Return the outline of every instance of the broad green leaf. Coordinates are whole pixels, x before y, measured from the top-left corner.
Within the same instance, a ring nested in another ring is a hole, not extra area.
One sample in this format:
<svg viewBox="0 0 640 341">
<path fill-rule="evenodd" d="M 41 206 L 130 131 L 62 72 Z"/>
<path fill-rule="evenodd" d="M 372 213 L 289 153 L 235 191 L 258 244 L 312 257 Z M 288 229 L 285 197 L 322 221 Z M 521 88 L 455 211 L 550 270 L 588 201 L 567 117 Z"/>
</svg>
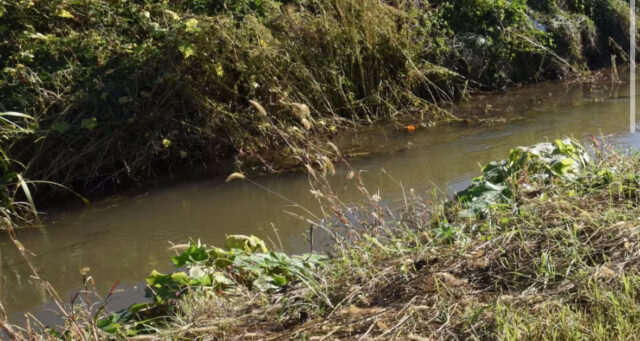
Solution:
<svg viewBox="0 0 640 341">
<path fill-rule="evenodd" d="M 181 284 L 185 285 L 189 285 L 190 281 L 190 277 L 184 272 L 177 272 L 172 274 L 171 275 L 171 279 Z"/>
<path fill-rule="evenodd" d="M 178 256 L 171 258 L 174 264 L 179 267 L 188 264 L 198 263 L 207 261 L 209 258 L 209 254 L 205 247 L 195 243 L 190 242 L 189 247 L 185 250 Z"/>
<path fill-rule="evenodd" d="M 182 54 L 184 59 L 187 59 L 195 53 L 193 45 L 189 44 L 183 44 L 178 47 L 179 50 Z"/>
<path fill-rule="evenodd" d="M 218 271 L 212 274 L 213 283 L 217 286 L 221 285 L 226 286 L 231 285 L 234 283 L 228 276 L 223 273 Z"/>
<path fill-rule="evenodd" d="M 258 252 L 266 253 L 268 250 L 264 242 L 260 239 L 255 236 L 235 235 L 227 235 L 225 241 L 225 247 L 229 249 L 244 249 L 247 253 Z"/>
<path fill-rule="evenodd" d="M 275 289 L 278 287 L 274 284 L 274 280 L 273 277 L 265 274 L 262 274 L 253 282 L 253 286 L 259 290 L 264 292 L 270 290 Z"/>
<path fill-rule="evenodd" d="M 68 11 L 64 9 L 58 9 L 55 13 L 56 16 L 63 18 L 74 18 L 74 16 Z"/>
<path fill-rule="evenodd" d="M 278 286 L 283 286 L 287 284 L 288 282 L 288 280 L 283 276 L 278 275 L 274 275 L 272 276 L 274 283 Z"/>
<path fill-rule="evenodd" d="M 194 18 L 189 18 L 185 23 L 185 31 L 190 32 L 196 32 L 199 30 L 198 25 L 198 20 Z"/>
</svg>

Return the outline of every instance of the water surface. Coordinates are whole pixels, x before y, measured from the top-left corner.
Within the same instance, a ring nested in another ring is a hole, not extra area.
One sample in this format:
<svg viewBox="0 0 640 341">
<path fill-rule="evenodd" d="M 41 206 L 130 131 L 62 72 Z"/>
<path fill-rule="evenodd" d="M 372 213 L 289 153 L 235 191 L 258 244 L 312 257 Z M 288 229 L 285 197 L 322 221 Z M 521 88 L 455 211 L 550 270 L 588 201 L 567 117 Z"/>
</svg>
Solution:
<svg viewBox="0 0 640 341">
<path fill-rule="evenodd" d="M 142 297 L 140 282 L 152 269 L 171 270 L 168 240 L 179 243 L 198 238 L 211 245 L 222 245 L 226 234 L 254 234 L 265 239 L 275 240 L 275 228 L 285 251 L 294 253 L 308 250 L 303 234 L 309 226 L 282 212 L 291 208 L 288 202 L 249 183 L 240 181 L 225 184 L 223 176 L 190 181 L 129 196 L 115 196 L 98 200 L 90 208 L 56 209 L 45 217 L 46 229 L 20 231 L 19 238 L 26 247 L 37 254 L 36 263 L 42 277 L 50 282 L 65 299 L 81 287 L 80 269 L 88 266 L 98 288 L 103 294 L 116 282 L 127 291 L 114 301 L 113 308 L 121 308 Z M 501 94 L 474 97 L 470 102 L 455 107 L 458 116 L 503 117 L 504 121 L 481 125 L 453 125 L 421 129 L 411 134 L 388 125 L 379 125 L 342 138 L 339 144 L 355 150 L 375 152 L 370 156 L 351 160 L 352 167 L 366 171 L 364 180 L 373 193 L 377 190 L 393 204 L 400 199 L 401 187 L 380 170 L 384 169 L 405 187 L 424 193 L 436 187 L 448 193 L 464 188 L 471 178 L 479 174 L 479 165 L 494 159 L 504 158 L 510 148 L 519 145 L 527 145 L 569 135 L 585 141 L 591 135 L 608 137 L 611 142 L 627 146 L 640 145 L 640 138 L 628 132 L 628 85 L 607 83 L 595 85 L 548 83 L 509 91 Z M 5 236 L 0 236 L 0 298 L 14 321 L 19 321 L 24 312 L 31 312 L 47 320 L 52 315 L 42 311 L 48 307 L 46 296 L 31 285 L 27 267 Z M 300 204 L 314 207 L 314 199 L 310 193 L 306 175 L 294 173 L 260 177 L 256 182 Z M 359 195 L 351 187 L 341 190 L 346 182 L 344 169 L 339 169 L 333 180 L 344 202 L 357 202 Z"/>
</svg>

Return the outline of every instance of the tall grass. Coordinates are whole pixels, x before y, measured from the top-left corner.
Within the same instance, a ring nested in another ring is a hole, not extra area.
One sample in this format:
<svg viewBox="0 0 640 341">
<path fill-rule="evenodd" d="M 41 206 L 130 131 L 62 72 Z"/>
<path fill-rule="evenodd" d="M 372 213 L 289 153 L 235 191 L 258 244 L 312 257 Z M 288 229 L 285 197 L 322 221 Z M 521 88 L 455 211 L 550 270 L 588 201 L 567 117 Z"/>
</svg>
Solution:
<svg viewBox="0 0 640 341">
<path fill-rule="evenodd" d="M 8 229 L 11 222 L 27 223 L 33 220 L 37 221 L 37 213 L 33 199 L 29 187 L 29 182 L 23 178 L 22 172 L 26 169 L 26 165 L 12 158 L 8 152 L 12 149 L 12 145 L 25 135 L 29 135 L 34 133 L 34 129 L 37 125 L 33 117 L 21 113 L 13 112 L 2 112 L 0 115 L 0 169 L 2 169 L 2 177 L 0 181 L 0 215 L 3 219 L 0 223 L 0 230 Z"/>
<path fill-rule="evenodd" d="M 313 137 L 324 136 L 374 120 L 411 118 L 425 124 L 456 120 L 437 105 L 463 97 L 471 89 L 496 89 L 517 83 L 570 76 L 583 71 L 589 58 L 609 61 L 611 53 L 624 55 L 607 40 L 624 47 L 624 19 L 618 16 L 626 5 L 618 1 L 600 0 L 589 2 L 593 7 L 551 6 L 539 6 L 523 1 L 435 1 L 428 4 L 405 2 L 310 0 L 288 1 L 226 1 L 224 6 L 215 1 L 88 1 L 47 0 L 2 2 L 1 58 L 3 62 L 0 83 L 0 110 L 25 112 L 36 120 L 39 128 L 34 134 L 14 136 L 8 152 L 17 160 L 29 166 L 25 176 L 59 183 L 84 193 L 137 182 L 185 167 L 202 167 L 235 158 L 237 168 L 246 171 L 277 171 L 298 163 L 290 148 L 314 149 Z M 561 25 L 552 22 L 563 13 L 571 13 Z M 616 8 L 603 13 L 598 8 Z"/>
</svg>

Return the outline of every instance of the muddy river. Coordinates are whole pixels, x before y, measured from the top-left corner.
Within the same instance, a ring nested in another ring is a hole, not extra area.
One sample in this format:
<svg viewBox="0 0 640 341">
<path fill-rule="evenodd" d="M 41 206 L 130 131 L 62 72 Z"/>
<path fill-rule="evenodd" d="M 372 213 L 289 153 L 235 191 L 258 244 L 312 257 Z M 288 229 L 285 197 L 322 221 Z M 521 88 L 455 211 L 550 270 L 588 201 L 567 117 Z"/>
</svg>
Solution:
<svg viewBox="0 0 640 341">
<path fill-rule="evenodd" d="M 81 285 L 80 269 L 88 266 L 99 291 L 106 292 L 118 280 L 118 287 L 124 290 L 112 303 L 113 309 L 125 307 L 133 301 L 142 300 L 141 280 L 153 269 L 167 271 L 171 269 L 169 241 L 179 243 L 198 238 L 210 245 L 222 245 L 226 234 L 254 234 L 265 239 L 275 240 L 275 228 L 286 252 L 307 251 L 308 245 L 303 236 L 309 225 L 282 212 L 291 207 L 289 202 L 250 183 L 240 181 L 225 183 L 222 176 L 183 181 L 179 184 L 150 189 L 133 194 L 94 199 L 91 207 L 84 208 L 73 203 L 51 208 L 44 217 L 45 228 L 20 231 L 19 238 L 25 246 L 36 254 L 35 263 L 42 277 L 50 282 L 64 299 L 70 297 Z M 640 145 L 640 136 L 629 132 L 629 107 L 628 84 L 605 81 L 597 85 L 550 83 L 511 90 L 500 94 L 478 96 L 452 109 L 458 116 L 487 118 L 486 124 L 458 124 L 418 129 L 413 134 L 387 124 L 367 128 L 336 141 L 345 149 L 371 154 L 350 160 L 354 168 L 366 171 L 363 179 L 372 192 L 378 191 L 392 205 L 400 205 L 401 187 L 381 170 L 383 169 L 406 188 L 412 188 L 419 193 L 426 193 L 435 187 L 450 194 L 467 186 L 471 178 L 479 174 L 480 164 L 506 156 L 510 148 L 568 136 L 587 141 L 591 135 L 605 138 L 623 148 Z M 6 236 L 0 236 L 0 297 L 13 321 L 19 322 L 26 311 L 48 320 L 56 315 L 46 310 L 52 307 L 44 294 L 32 285 L 28 268 Z M 263 186 L 299 204 L 313 208 L 315 201 L 310 193 L 307 176 L 302 172 L 258 177 L 254 180 Z M 337 175 L 332 180 L 344 202 L 357 202 L 360 196 L 355 189 L 343 189 L 347 170 L 338 166 Z"/>
</svg>

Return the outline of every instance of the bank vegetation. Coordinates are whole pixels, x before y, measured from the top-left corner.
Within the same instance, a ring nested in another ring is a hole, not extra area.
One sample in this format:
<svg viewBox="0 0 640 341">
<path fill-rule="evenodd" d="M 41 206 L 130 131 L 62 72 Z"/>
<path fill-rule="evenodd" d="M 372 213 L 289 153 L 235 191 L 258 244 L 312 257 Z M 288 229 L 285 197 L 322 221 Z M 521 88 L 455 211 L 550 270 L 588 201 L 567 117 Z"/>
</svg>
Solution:
<svg viewBox="0 0 640 341">
<path fill-rule="evenodd" d="M 514 148 L 504 160 L 489 163 L 468 188 L 449 199 L 422 195 L 406 188 L 402 206 L 392 210 L 384 199 L 370 192 L 361 181 L 357 170 L 350 170 L 345 177 L 364 194 L 361 203 L 352 206 L 342 203 L 325 181 L 332 172 L 309 174 L 312 191 L 327 215 L 307 218 L 319 236 L 327 237 L 330 247 L 295 256 L 285 254 L 254 236 L 228 236 L 225 247 L 210 247 L 198 241 L 176 246 L 175 272 L 166 274 L 154 271 L 147 278 L 149 303 L 136 304 L 121 312 L 107 312 L 101 304 L 109 299 L 93 301 L 100 309 L 90 309 L 82 294 L 75 297 L 76 309 L 66 311 L 66 324 L 52 329 L 39 329 L 34 321 L 26 332 L 4 321 L 0 326 L 19 339 L 59 338 L 68 339 L 123 339 L 290 340 L 373 340 L 482 339 L 521 340 L 633 339 L 638 333 L 640 314 L 640 219 L 637 200 L 640 189 L 640 154 L 621 153 L 594 140 L 591 153 L 570 138 L 532 146 Z M 251 181 L 237 174 L 234 181 Z"/>
<path fill-rule="evenodd" d="M 0 89 L 2 172 L 0 187 L 3 216 L 37 224 L 33 197 L 44 202 L 72 190 L 84 195 L 124 188 L 176 173 L 185 168 L 217 169 L 233 160 L 233 167 L 246 173 L 275 172 L 303 164 L 296 156 L 302 151 L 328 151 L 318 140 L 378 120 L 411 121 L 414 127 L 429 126 L 457 120 L 440 104 L 464 98 L 475 91 L 497 90 L 518 84 L 586 75 L 589 70 L 627 61 L 629 40 L 629 3 L 621 0 L 498 0 L 379 1 L 375 0 L 182 0 L 88 1 L 66 0 L 4 0 L 0 2 Z"/>
</svg>

